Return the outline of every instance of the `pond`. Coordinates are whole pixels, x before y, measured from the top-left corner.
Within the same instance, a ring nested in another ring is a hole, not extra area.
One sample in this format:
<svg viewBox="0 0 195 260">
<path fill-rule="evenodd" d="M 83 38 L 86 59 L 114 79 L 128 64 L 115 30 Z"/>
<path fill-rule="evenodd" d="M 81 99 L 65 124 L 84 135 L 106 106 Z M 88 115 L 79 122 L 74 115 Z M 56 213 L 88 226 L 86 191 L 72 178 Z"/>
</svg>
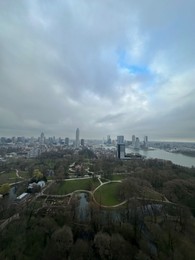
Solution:
<svg viewBox="0 0 195 260">
<path fill-rule="evenodd" d="M 106 224 L 106 223 L 108 219 L 114 222 L 124 222 L 128 215 L 134 214 L 133 210 L 125 208 L 105 209 L 107 208 L 100 209 L 99 213 L 100 218 L 100 222 Z M 83 193 L 78 193 L 77 195 L 79 198 L 79 203 L 77 209 L 77 214 L 79 221 L 83 222 L 86 221 L 90 221 L 91 217 L 90 215 L 89 198 L 90 195 L 87 193 L 81 192 Z M 160 214 L 162 209 L 162 205 L 160 204 L 149 204 L 139 207 L 137 207 L 136 211 L 139 217 L 139 218 L 143 218 L 144 216 L 156 214 Z"/>
<path fill-rule="evenodd" d="M 9 192 L 9 196 L 8 197 L 10 202 L 14 201 L 16 198 L 17 197 L 16 192 L 16 187 L 14 186 L 13 188 L 12 186 Z"/>
<path fill-rule="evenodd" d="M 78 217 L 81 222 L 86 221 L 90 221 L 89 206 L 89 194 L 82 192 L 83 193 L 78 193 L 79 199 L 80 197 L 79 202 L 79 204 L 77 210 Z"/>
</svg>

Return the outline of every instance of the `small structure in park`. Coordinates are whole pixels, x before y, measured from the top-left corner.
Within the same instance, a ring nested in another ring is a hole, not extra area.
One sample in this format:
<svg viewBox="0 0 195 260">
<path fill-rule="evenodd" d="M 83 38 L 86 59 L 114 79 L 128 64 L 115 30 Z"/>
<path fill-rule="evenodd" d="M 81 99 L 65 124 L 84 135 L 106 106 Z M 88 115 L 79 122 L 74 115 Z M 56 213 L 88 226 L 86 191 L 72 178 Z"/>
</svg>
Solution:
<svg viewBox="0 0 195 260">
<path fill-rule="evenodd" d="M 27 193 L 23 193 L 17 197 L 17 201 L 22 201 L 30 195 Z"/>
<path fill-rule="evenodd" d="M 34 182 L 29 184 L 27 190 L 29 193 L 35 193 L 40 192 L 42 188 L 44 188 L 46 184 L 45 185 L 45 181 L 39 181 L 38 183 Z"/>
</svg>

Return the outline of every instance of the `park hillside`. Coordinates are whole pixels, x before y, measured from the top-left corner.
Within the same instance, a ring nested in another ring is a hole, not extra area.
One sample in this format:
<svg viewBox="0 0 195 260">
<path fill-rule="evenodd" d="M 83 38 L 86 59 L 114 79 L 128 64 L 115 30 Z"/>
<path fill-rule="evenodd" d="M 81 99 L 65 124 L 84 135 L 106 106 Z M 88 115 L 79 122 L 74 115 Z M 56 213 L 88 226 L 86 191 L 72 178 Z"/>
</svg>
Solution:
<svg viewBox="0 0 195 260">
<path fill-rule="evenodd" d="M 195 169 L 178 166 L 166 161 L 155 159 L 133 159 L 125 162 L 115 158 L 114 154 L 108 157 L 98 156 L 91 150 L 85 148 L 75 153 L 70 149 L 49 153 L 44 153 L 35 159 L 11 159 L 0 164 L 0 259 L 76 259 L 152 259 L 195 259 L 194 243 L 195 239 Z"/>
</svg>

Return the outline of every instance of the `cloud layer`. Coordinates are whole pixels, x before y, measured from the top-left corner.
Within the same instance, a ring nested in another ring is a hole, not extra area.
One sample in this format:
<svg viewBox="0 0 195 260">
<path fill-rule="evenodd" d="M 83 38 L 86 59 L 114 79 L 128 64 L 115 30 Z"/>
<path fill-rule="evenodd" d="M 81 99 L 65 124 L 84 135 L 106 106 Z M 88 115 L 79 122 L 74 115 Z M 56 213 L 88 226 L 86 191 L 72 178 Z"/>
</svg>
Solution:
<svg viewBox="0 0 195 260">
<path fill-rule="evenodd" d="M 151 140 L 195 140 L 195 122 L 194 118 L 195 100 L 195 18 L 193 12 L 195 5 L 194 0 L 182 1 L 175 0 L 171 1 L 142 0 L 134 1 L 127 0 L 119 1 L 114 0 L 98 1 L 60 0 L 52 1 L 24 0 L 19 2 L 11 1 L 0 1 L 0 136 L 10 136 L 14 135 L 37 136 L 42 130 L 47 135 L 65 136 L 74 137 L 76 128 L 80 128 L 82 138 L 102 138 L 109 134 L 113 137 L 122 134 L 129 140 L 134 133 L 139 136 L 148 135 Z"/>
</svg>

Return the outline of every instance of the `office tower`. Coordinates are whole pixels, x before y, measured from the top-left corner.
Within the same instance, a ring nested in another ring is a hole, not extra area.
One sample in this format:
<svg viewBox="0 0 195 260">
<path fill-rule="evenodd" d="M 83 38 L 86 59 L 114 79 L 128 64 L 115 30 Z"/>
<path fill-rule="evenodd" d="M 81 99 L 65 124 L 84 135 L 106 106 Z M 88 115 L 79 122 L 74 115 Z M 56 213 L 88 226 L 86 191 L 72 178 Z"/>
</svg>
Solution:
<svg viewBox="0 0 195 260">
<path fill-rule="evenodd" d="M 17 140 L 15 136 L 13 137 L 12 138 L 12 142 L 15 143 L 16 143 L 16 139 Z"/>
<path fill-rule="evenodd" d="M 136 137 L 135 142 L 135 146 L 134 147 L 135 149 L 139 149 L 140 147 L 140 142 L 138 137 Z"/>
<path fill-rule="evenodd" d="M 75 144 L 76 148 L 79 148 L 79 128 L 77 128 L 76 131 L 76 140 Z"/>
<path fill-rule="evenodd" d="M 123 144 L 124 142 L 124 136 L 117 136 L 117 144 Z"/>
<path fill-rule="evenodd" d="M 81 139 L 81 146 L 84 146 L 84 139 Z"/>
<path fill-rule="evenodd" d="M 132 135 L 132 146 L 135 147 L 135 139 L 136 141 L 135 135 Z"/>
<path fill-rule="evenodd" d="M 68 146 L 69 146 L 69 138 L 67 136 L 65 139 L 65 145 Z"/>
<path fill-rule="evenodd" d="M 45 140 L 44 133 L 42 131 L 40 138 L 40 143 L 43 144 L 44 144 Z"/>
<path fill-rule="evenodd" d="M 144 136 L 144 148 L 148 148 L 148 136 Z"/>
<path fill-rule="evenodd" d="M 125 159 L 125 144 L 117 144 L 117 158 L 121 159 Z"/>
<path fill-rule="evenodd" d="M 111 140 L 110 135 L 107 135 L 107 144 L 111 144 L 112 141 Z"/>
</svg>

